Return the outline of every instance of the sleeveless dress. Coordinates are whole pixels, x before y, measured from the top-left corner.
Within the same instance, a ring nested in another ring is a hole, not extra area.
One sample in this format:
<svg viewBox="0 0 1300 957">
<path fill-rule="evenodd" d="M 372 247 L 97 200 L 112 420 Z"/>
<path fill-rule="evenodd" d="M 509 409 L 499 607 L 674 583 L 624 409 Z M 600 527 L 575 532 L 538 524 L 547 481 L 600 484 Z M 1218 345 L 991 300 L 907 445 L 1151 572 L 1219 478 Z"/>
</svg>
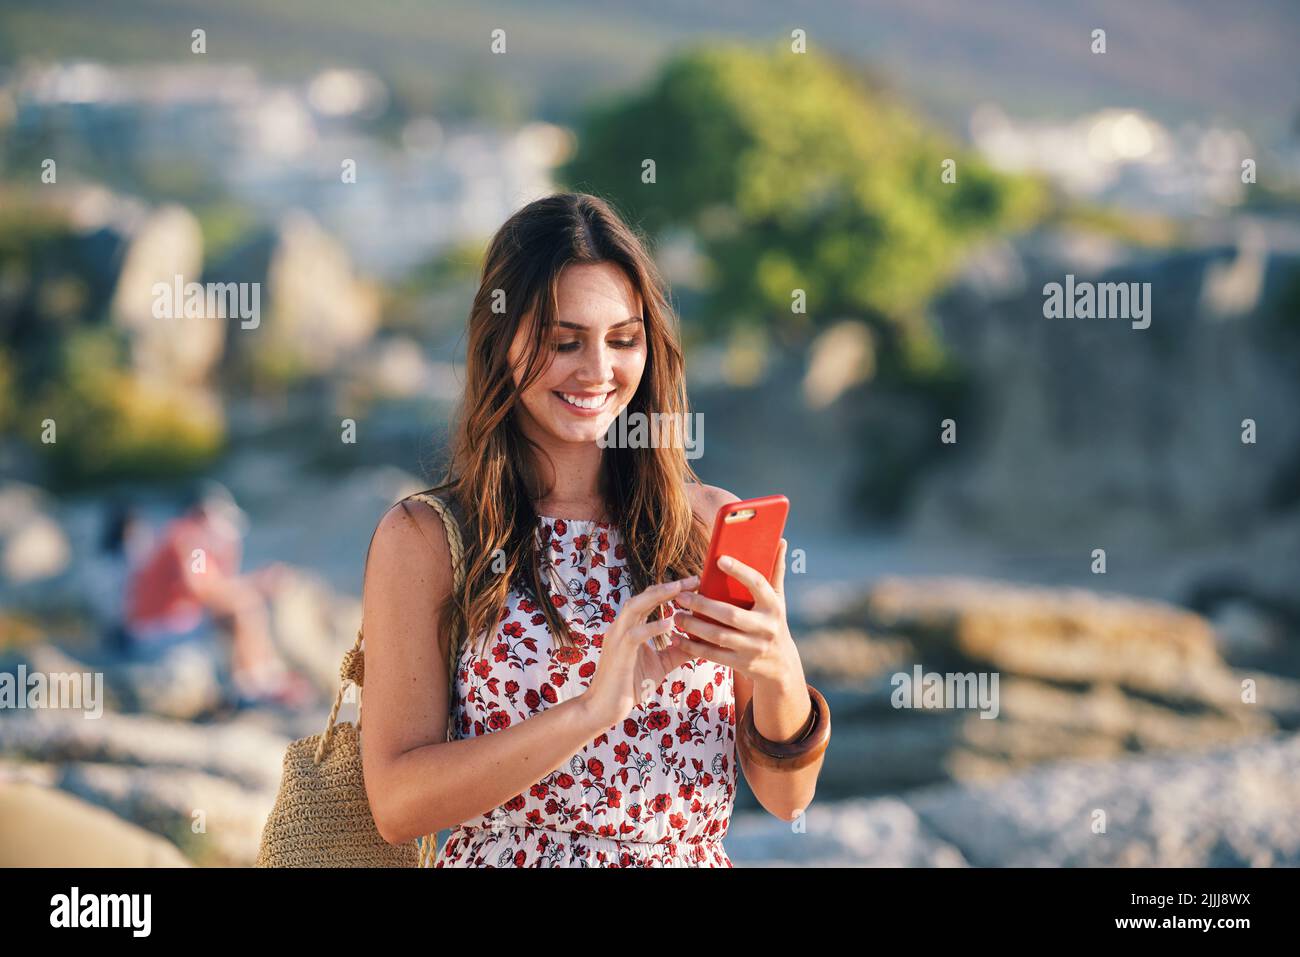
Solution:
<svg viewBox="0 0 1300 957">
<path fill-rule="evenodd" d="M 723 846 L 736 791 L 734 688 L 732 669 L 700 657 L 671 671 L 648 702 L 634 707 L 627 717 L 584 746 L 566 764 L 491 811 L 456 825 L 433 859 L 433 867 L 732 867 Z M 481 657 L 476 642 L 467 642 L 460 654 L 451 709 L 452 738 L 467 738 L 504 730 L 582 692 L 595 675 L 603 633 L 631 592 L 623 541 L 616 524 L 541 516 L 537 528 L 543 563 L 550 562 L 566 585 L 566 593 L 554 592 L 550 599 L 572 630 L 577 648 L 556 648 L 540 608 L 514 588 Z"/>
</svg>

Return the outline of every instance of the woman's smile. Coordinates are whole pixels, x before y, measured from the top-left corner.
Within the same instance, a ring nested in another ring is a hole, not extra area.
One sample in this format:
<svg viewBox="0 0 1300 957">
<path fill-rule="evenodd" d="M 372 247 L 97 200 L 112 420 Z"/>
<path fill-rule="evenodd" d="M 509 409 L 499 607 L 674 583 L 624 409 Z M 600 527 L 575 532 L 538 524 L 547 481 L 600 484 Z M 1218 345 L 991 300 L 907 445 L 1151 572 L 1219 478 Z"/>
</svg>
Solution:
<svg viewBox="0 0 1300 957">
<path fill-rule="evenodd" d="M 586 417 L 596 416 L 602 413 L 608 404 L 610 396 L 614 395 L 616 390 L 611 390 L 603 393 L 574 393 L 557 391 L 553 393 L 565 408 L 573 414 Z"/>
</svg>

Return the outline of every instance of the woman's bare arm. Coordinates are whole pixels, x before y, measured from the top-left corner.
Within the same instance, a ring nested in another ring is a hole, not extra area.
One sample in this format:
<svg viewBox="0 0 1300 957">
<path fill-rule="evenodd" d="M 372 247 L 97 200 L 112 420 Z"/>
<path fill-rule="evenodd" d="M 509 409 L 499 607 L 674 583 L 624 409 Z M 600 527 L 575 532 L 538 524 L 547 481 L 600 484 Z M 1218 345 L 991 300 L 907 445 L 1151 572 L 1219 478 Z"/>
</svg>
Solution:
<svg viewBox="0 0 1300 957">
<path fill-rule="evenodd" d="M 408 502 L 394 506 L 379 522 L 367 559 L 363 604 L 365 659 L 363 767 L 368 797 L 378 830 L 388 843 L 403 843 L 491 811 L 559 768 L 608 727 L 592 716 L 581 694 L 502 730 L 471 738 L 445 741 L 449 707 L 447 676 L 448 636 L 438 633 L 437 614 L 452 585 L 451 559 L 442 520 L 426 503 Z"/>
</svg>

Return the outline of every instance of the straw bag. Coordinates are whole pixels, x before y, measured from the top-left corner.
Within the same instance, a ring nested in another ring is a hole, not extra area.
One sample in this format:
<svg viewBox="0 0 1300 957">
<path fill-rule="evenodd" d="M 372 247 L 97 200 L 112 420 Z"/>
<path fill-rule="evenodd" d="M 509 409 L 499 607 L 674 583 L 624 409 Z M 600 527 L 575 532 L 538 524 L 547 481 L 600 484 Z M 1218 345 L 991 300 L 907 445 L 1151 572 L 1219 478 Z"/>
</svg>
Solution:
<svg viewBox="0 0 1300 957">
<path fill-rule="evenodd" d="M 263 828 L 256 867 L 430 867 L 436 853 L 435 833 L 401 845 L 391 845 L 381 837 L 373 819 L 364 782 L 360 742 L 360 704 L 355 728 L 350 722 L 335 723 L 349 680 L 360 690 L 365 676 L 361 629 L 354 645 L 344 656 L 340 669 L 341 683 L 323 733 L 292 742 L 284 755 L 282 778 L 276 800 Z M 433 506 L 443 520 L 452 557 L 454 589 L 458 594 L 464 581 L 463 546 L 458 525 L 448 506 L 436 497 L 419 493 L 409 497 Z M 451 640 L 448 665 L 449 682 L 453 679 L 458 653 L 457 643 Z"/>
</svg>

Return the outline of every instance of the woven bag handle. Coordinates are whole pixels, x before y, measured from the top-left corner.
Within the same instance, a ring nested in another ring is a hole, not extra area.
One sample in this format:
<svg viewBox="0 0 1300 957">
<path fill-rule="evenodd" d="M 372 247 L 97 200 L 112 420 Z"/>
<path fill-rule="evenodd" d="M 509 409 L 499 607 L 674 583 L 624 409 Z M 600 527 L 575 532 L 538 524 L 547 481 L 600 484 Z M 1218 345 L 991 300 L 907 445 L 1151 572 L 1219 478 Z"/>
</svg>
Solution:
<svg viewBox="0 0 1300 957">
<path fill-rule="evenodd" d="M 319 764 L 332 738 L 337 716 L 342 704 L 346 687 L 350 680 L 360 689 L 364 680 L 363 632 L 359 627 L 353 647 L 344 655 L 340 667 L 340 685 L 328 718 L 326 727 L 314 755 L 314 763 Z M 463 543 L 458 523 L 447 505 L 439 498 L 422 492 L 408 497 L 429 504 L 440 516 L 445 528 L 452 560 L 453 578 L 453 594 L 459 594 L 463 586 L 465 576 Z M 448 673 L 449 686 L 454 679 L 456 665 L 459 655 L 459 643 L 454 635 L 449 642 Z M 357 727 L 360 731 L 361 722 L 359 705 Z"/>
</svg>

